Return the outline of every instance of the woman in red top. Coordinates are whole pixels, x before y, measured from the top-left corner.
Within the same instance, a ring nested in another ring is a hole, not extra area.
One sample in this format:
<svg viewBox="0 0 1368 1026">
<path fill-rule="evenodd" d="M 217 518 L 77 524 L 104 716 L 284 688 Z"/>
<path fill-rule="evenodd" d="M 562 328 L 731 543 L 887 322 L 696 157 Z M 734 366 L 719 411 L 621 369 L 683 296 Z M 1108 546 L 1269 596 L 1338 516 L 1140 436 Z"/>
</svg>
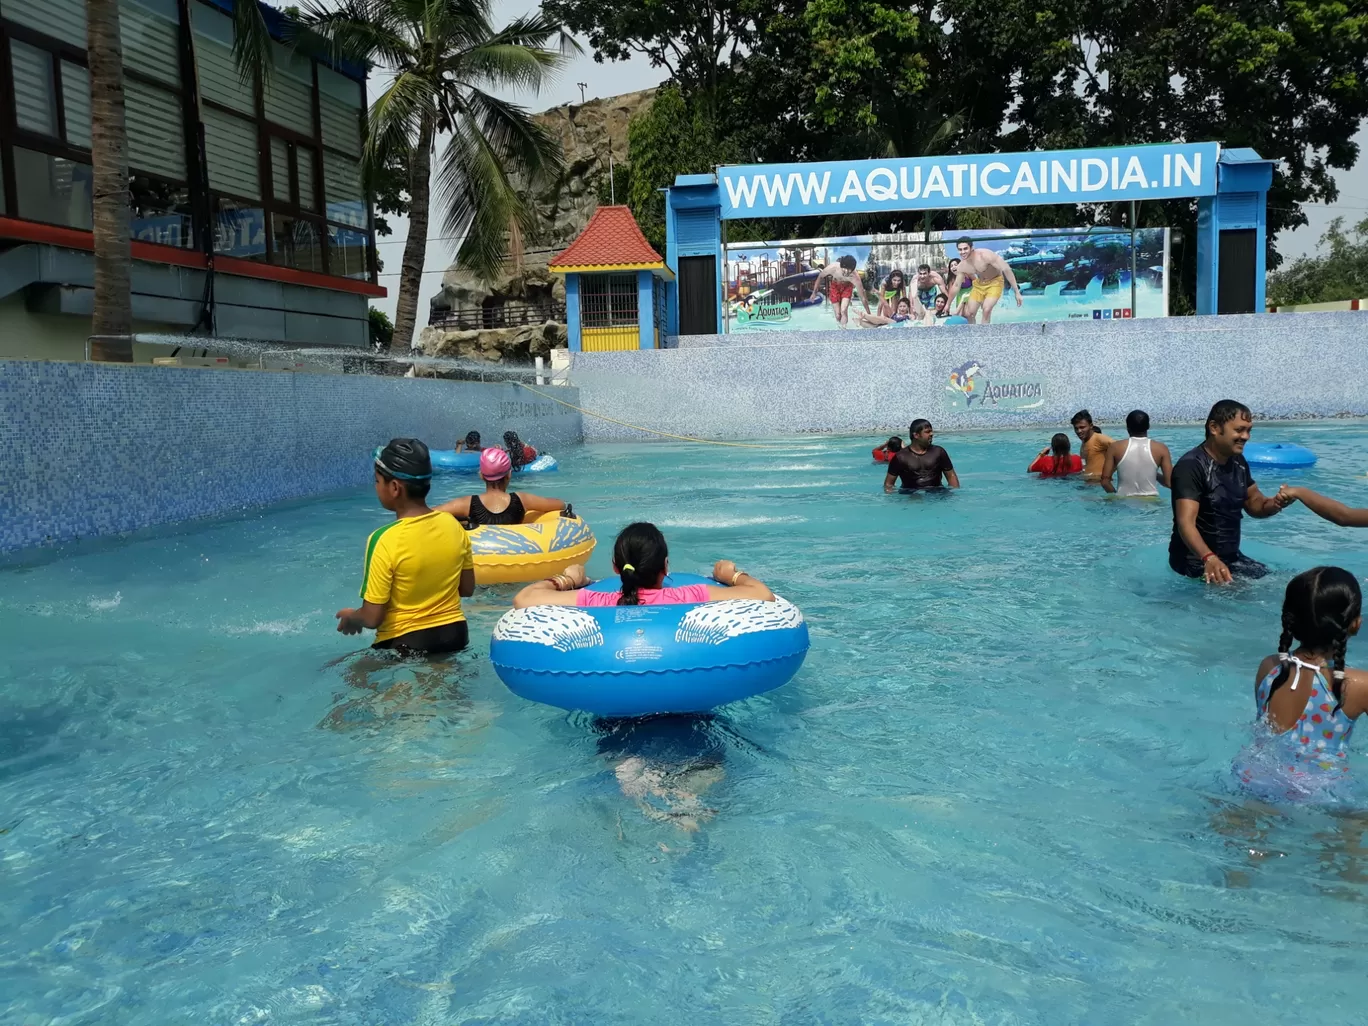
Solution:
<svg viewBox="0 0 1368 1026">
<path fill-rule="evenodd" d="M 873 459 L 878 463 L 888 463 L 902 447 L 902 441 L 900 437 L 892 436 L 884 444 L 872 450 Z"/>
<path fill-rule="evenodd" d="M 1062 477 L 1080 473 L 1083 468 L 1082 459 L 1077 455 L 1071 454 L 1071 442 L 1065 433 L 1056 433 L 1052 438 L 1050 446 L 1040 452 L 1028 468 L 1028 473 L 1038 473 L 1043 477 Z"/>
</svg>

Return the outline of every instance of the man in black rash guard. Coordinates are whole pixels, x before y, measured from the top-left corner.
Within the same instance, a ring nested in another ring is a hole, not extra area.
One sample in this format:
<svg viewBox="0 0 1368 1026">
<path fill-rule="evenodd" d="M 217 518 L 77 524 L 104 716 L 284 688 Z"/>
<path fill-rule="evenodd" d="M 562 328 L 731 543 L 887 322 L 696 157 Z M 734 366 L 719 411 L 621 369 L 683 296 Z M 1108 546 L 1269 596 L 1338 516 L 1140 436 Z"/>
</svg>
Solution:
<svg viewBox="0 0 1368 1026">
<path fill-rule="evenodd" d="M 960 483 L 948 453 L 942 447 L 932 444 L 934 435 L 932 425 L 926 419 L 917 419 L 909 426 L 910 443 L 896 454 L 890 462 L 884 484 L 885 493 L 891 493 L 900 478 L 903 489 L 922 489 L 942 486 L 942 475 L 950 488 L 960 488 Z"/>
<path fill-rule="evenodd" d="M 1173 466 L 1171 480 L 1174 525 L 1169 548 L 1169 564 L 1175 572 L 1211 583 L 1229 583 L 1234 577 L 1261 578 L 1268 572 L 1266 566 L 1240 553 L 1242 513 L 1261 519 L 1274 515 L 1290 502 L 1262 495 L 1242 454 L 1251 434 L 1252 418 L 1249 408 L 1233 400 L 1221 400 L 1211 408 L 1205 427 L 1205 443 L 1182 456 Z"/>
</svg>

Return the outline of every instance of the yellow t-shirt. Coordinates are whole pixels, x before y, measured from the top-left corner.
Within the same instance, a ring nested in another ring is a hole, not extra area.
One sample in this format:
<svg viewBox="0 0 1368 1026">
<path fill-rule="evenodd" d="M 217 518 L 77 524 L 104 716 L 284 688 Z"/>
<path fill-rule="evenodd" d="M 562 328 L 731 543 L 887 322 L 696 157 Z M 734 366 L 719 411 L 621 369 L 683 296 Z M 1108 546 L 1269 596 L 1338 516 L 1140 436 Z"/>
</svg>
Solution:
<svg viewBox="0 0 1368 1026">
<path fill-rule="evenodd" d="M 386 616 L 375 634 L 377 643 L 415 631 L 465 620 L 458 589 L 462 570 L 474 568 L 470 535 L 451 514 L 435 511 L 423 516 L 399 519 L 373 532 L 367 542 L 362 596 L 364 601 L 387 605 Z"/>
<path fill-rule="evenodd" d="M 1082 444 L 1082 456 L 1084 463 L 1084 478 L 1100 480 L 1103 472 L 1107 451 L 1114 440 L 1097 430 Z"/>
</svg>

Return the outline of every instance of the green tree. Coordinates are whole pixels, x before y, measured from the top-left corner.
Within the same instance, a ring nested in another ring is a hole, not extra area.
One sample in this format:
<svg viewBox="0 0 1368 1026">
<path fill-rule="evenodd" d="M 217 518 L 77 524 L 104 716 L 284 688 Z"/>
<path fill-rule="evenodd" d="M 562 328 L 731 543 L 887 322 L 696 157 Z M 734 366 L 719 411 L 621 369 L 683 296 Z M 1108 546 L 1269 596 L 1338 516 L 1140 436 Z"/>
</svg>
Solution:
<svg viewBox="0 0 1368 1026">
<path fill-rule="evenodd" d="M 377 350 L 386 351 L 390 350 L 394 332 L 394 327 L 386 312 L 371 306 L 368 311 L 370 344 Z"/>
<path fill-rule="evenodd" d="M 1368 297 L 1368 219 L 1360 220 L 1347 234 L 1342 218 L 1335 218 L 1320 239 L 1321 252 L 1314 256 L 1301 257 L 1268 276 L 1266 290 L 1268 302 L 1275 305 L 1293 305 L 1309 303 L 1334 302 Z"/>
<path fill-rule="evenodd" d="M 548 18 L 588 37 L 596 61 L 619 61 L 643 53 L 655 67 L 662 67 L 691 94 L 700 92 L 708 104 L 716 91 L 720 70 L 729 65 L 756 41 L 757 18 L 768 6 L 756 0 L 632 0 L 543 0 L 543 11 Z"/>
</svg>

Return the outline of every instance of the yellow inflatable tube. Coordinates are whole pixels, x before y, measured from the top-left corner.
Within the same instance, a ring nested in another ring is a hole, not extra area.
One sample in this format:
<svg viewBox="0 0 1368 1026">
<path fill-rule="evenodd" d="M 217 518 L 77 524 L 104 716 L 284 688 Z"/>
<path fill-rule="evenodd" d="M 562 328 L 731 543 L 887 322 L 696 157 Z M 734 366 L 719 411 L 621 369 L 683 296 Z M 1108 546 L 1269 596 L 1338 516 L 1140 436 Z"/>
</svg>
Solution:
<svg viewBox="0 0 1368 1026">
<path fill-rule="evenodd" d="M 588 525 L 577 516 L 566 517 L 560 512 L 528 513 L 521 525 L 484 525 L 470 531 L 477 585 L 528 582 L 557 574 L 573 564 L 587 562 L 595 547 L 596 541 Z"/>
</svg>

